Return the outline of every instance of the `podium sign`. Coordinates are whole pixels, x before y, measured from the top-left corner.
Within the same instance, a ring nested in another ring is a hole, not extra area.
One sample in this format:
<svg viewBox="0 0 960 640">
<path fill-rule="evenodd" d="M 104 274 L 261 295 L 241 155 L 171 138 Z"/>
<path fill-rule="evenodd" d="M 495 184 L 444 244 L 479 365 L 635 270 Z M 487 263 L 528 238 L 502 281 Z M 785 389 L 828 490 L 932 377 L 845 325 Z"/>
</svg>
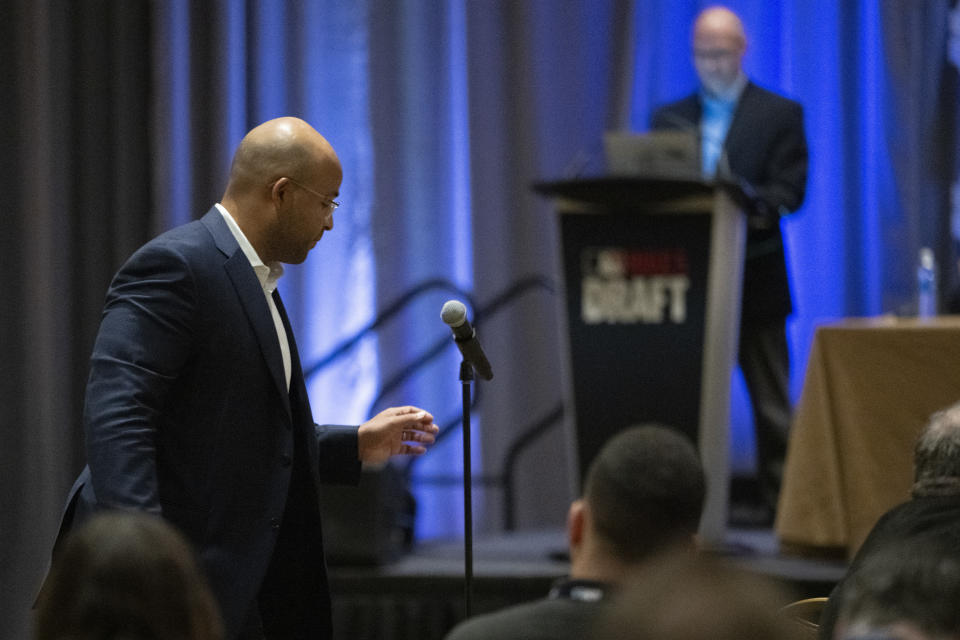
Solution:
<svg viewBox="0 0 960 640">
<path fill-rule="evenodd" d="M 577 461 L 577 492 L 593 457 L 612 435 L 627 426 L 656 421 L 681 430 L 697 445 L 707 473 L 708 495 L 701 533 L 709 542 L 721 542 L 726 526 L 729 474 L 729 390 L 736 352 L 744 229 L 742 216 L 725 189 L 701 182 L 623 178 L 607 178 L 536 185 L 538 192 L 555 197 L 560 226 L 568 363 L 564 376 L 573 410 L 567 413 L 573 459 Z"/>
</svg>

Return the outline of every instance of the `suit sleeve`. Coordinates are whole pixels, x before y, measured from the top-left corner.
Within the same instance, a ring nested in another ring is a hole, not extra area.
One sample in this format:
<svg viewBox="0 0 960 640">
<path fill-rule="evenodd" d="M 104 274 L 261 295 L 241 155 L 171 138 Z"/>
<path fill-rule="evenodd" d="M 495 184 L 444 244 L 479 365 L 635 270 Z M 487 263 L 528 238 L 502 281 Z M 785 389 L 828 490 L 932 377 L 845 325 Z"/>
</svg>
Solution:
<svg viewBox="0 0 960 640">
<path fill-rule="evenodd" d="M 766 171 L 766 179 L 758 184 L 753 185 L 759 198 L 771 214 L 785 215 L 798 209 L 804 201 L 807 178 L 808 162 L 808 150 L 806 140 L 802 107 L 796 103 L 791 103 L 785 110 L 780 125 L 776 130 L 765 159 Z"/>
<path fill-rule="evenodd" d="M 358 449 L 358 426 L 328 425 L 314 425 L 314 434 L 316 439 L 318 452 L 318 472 L 321 482 L 333 484 L 358 484 L 362 470 Z"/>
<path fill-rule="evenodd" d="M 145 246 L 128 261 L 116 276 L 108 293 L 101 324 L 92 355 L 84 409 L 84 423 L 88 461 L 98 505 L 108 508 L 133 508 L 160 513 L 157 485 L 156 442 L 157 419 L 164 406 L 168 391 L 190 354 L 194 339 L 197 294 L 190 270 L 182 256 L 153 244 Z"/>
</svg>

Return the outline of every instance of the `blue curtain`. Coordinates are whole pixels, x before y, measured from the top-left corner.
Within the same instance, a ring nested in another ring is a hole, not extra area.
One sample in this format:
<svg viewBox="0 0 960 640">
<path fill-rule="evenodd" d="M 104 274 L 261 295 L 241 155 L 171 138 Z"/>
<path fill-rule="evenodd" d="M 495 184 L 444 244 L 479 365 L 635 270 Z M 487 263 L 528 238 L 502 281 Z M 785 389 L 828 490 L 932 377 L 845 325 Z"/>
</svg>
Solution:
<svg viewBox="0 0 960 640">
<path fill-rule="evenodd" d="M 294 319 L 302 359 L 306 366 L 361 329 L 373 315 L 376 290 L 371 232 L 372 183 L 373 169 L 369 108 L 367 7 L 364 2 L 262 0 L 258 2 L 193 3 L 185 1 L 156 4 L 156 77 L 158 101 L 155 117 L 156 145 L 159 158 L 155 213 L 162 229 L 200 216 L 220 197 L 233 149 L 247 130 L 259 122 L 282 115 L 300 116 L 321 130 L 337 150 L 345 171 L 340 200 L 345 204 L 335 219 L 335 232 L 325 237 L 321 256 L 287 270 L 279 288 Z M 309 386 L 317 421 L 357 423 L 364 418 L 375 393 L 378 375 L 375 333 L 357 342 L 347 358 L 339 358 L 310 378 Z"/>
<path fill-rule="evenodd" d="M 389 405 L 413 403 L 428 407 L 451 432 L 426 457 L 411 465 L 412 484 L 419 503 L 419 538 L 460 534 L 459 359 L 438 316 L 444 300 L 460 296 L 470 304 L 497 375 L 492 383 L 478 383 L 473 437 L 475 474 L 499 475 L 511 444 L 531 426 L 546 421 L 563 401 L 555 226 L 549 205 L 531 192 L 531 182 L 603 170 L 600 138 L 607 129 L 645 130 L 655 105 L 687 94 L 697 84 L 689 56 L 690 24 L 707 2 L 692 0 L 507 0 L 271 1 L 191 3 L 184 0 L 155 4 L 155 226 L 160 229 L 200 215 L 221 195 L 231 150 L 248 127 L 279 114 L 301 115 L 329 138 L 343 159 L 345 180 L 334 228 L 304 266 L 291 268 L 280 285 L 297 332 L 317 421 L 356 422 Z M 946 232 L 950 170 L 935 171 L 928 161 L 950 138 L 937 134 L 945 100 L 946 1 L 732 0 L 748 31 L 747 73 L 756 81 L 804 104 L 811 156 L 807 203 L 784 223 L 797 312 L 789 325 L 793 356 L 793 394 L 798 396 L 814 328 L 830 318 L 908 311 L 912 302 L 914 261 L 919 246 L 934 246 L 944 262 L 953 259 Z M 571 493 L 569 451 L 557 420 L 518 460 L 517 526 L 560 524 Z M 735 379 L 733 465 L 744 470 L 752 464 L 752 433 L 742 381 Z M 502 489 L 479 485 L 476 500 L 482 528 L 502 527 Z M 503 306 L 490 306 L 522 281 L 530 284 Z M 408 293 L 411 302 L 395 315 L 380 316 Z"/>
<path fill-rule="evenodd" d="M 369 83 L 376 88 L 371 104 L 375 180 L 369 187 L 374 196 L 372 236 L 377 264 L 375 274 L 381 311 L 404 299 L 410 301 L 378 329 L 382 388 L 370 412 L 396 405 L 412 403 L 428 408 L 447 431 L 443 439 L 410 469 L 415 477 L 433 477 L 431 486 L 413 486 L 418 506 L 417 528 L 419 537 L 456 535 L 462 531 L 462 491 L 457 488 L 463 461 L 461 432 L 455 427 L 462 412 L 458 353 L 451 343 L 449 329 L 440 322 L 440 310 L 445 300 L 457 298 L 473 304 L 474 257 L 471 235 L 471 171 L 466 58 L 467 54 L 465 14 L 463 3 L 405 0 L 373 3 L 368 22 L 371 43 Z M 474 456 L 481 456 L 481 415 L 475 412 L 471 440 Z M 477 492 L 475 505 L 482 510 L 483 493 Z"/>
</svg>

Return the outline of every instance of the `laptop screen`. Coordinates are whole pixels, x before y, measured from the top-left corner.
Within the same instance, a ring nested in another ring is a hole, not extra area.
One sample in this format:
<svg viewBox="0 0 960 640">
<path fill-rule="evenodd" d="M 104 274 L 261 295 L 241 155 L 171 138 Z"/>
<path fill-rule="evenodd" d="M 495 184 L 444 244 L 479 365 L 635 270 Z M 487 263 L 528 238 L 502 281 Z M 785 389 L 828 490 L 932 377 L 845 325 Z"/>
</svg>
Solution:
<svg viewBox="0 0 960 640">
<path fill-rule="evenodd" d="M 609 131 L 604 134 L 604 148 L 608 173 L 615 176 L 649 177 L 702 180 L 703 176 L 701 171 L 699 141 L 694 131 L 659 130 L 641 134 L 617 131 Z"/>
</svg>

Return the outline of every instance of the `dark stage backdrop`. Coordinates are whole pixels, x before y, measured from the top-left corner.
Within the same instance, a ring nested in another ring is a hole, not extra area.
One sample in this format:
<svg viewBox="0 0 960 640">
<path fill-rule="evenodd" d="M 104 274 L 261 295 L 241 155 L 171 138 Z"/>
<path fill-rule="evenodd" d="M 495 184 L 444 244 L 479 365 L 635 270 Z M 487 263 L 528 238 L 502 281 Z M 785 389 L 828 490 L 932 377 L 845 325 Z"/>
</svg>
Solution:
<svg viewBox="0 0 960 640">
<path fill-rule="evenodd" d="M 7 284 L 0 318 L 3 358 L 0 464 L 0 637 L 27 638 L 28 607 L 45 567 L 65 493 L 83 461 L 80 409 L 89 351 L 110 275 L 152 233 L 200 216 L 221 195 L 231 150 L 248 127 L 283 113 L 303 116 L 329 137 L 344 161 L 345 181 L 335 228 L 304 265 L 291 269 L 281 285 L 311 377 L 310 390 L 317 421 L 358 421 L 387 404 L 414 403 L 429 407 L 452 434 L 411 469 L 421 538 L 459 535 L 462 514 L 456 480 L 459 468 L 457 350 L 448 343 L 417 372 L 404 378 L 404 369 L 448 336 L 438 314 L 445 299 L 462 296 L 472 305 L 496 378 L 480 385 L 474 427 L 475 471 L 496 476 L 514 439 L 539 422 L 548 428 L 518 460 L 516 526 L 561 525 L 569 496 L 570 465 L 556 411 L 561 404 L 556 229 L 550 205 L 530 191 L 530 183 L 602 171 L 601 132 L 615 128 L 644 129 L 655 104 L 682 96 L 695 85 L 688 53 L 690 21 L 705 3 L 694 0 L 317 0 L 284 1 L 8 0 L 0 5 L 2 191 L 6 205 L 0 249 Z M 785 223 L 798 312 L 790 326 L 797 394 L 814 325 L 825 318 L 909 309 L 912 300 L 915 257 L 920 245 L 934 246 L 943 265 L 954 264 L 948 194 L 954 175 L 956 71 L 947 61 L 949 0 L 736 0 L 750 37 L 746 69 L 760 82 L 804 103 L 812 157 L 807 204 Z M 477 490 L 478 528 L 502 528 L 502 489 L 494 484 Z M 404 310 L 350 344 L 344 344 L 418 284 L 426 287 Z M 748 412 L 735 408 L 734 452 L 749 466 Z M 943 268 L 943 281 L 955 284 L 954 268 Z"/>
<path fill-rule="evenodd" d="M 0 621 L 0 638 L 30 638 L 27 623 L 30 604 L 44 572 L 66 490 L 82 463 L 80 408 L 87 363 L 107 285 L 117 265 L 150 235 L 151 211 L 150 57 L 151 19 L 146 2 L 36 2 L 25 0 L 4 2 L 0 11 L 0 96 L 0 188 L 4 201 L 0 251 L 0 264 L 7 278 L 0 314 L 0 345 L 3 351 L 0 385 Z"/>
</svg>

